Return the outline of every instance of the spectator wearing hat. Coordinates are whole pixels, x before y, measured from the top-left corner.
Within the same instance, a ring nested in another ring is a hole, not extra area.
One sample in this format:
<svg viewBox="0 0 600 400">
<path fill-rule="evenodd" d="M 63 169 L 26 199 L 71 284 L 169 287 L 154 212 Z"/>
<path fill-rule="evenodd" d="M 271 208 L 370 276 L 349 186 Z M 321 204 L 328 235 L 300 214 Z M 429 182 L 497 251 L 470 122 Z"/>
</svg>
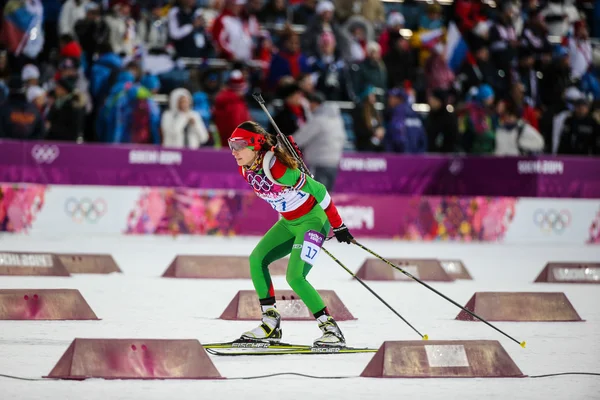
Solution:
<svg viewBox="0 0 600 400">
<path fill-rule="evenodd" d="M 310 109 L 302 91 L 298 85 L 293 80 L 287 84 L 283 79 L 277 91 L 277 98 L 283 99 L 283 107 L 274 115 L 274 121 L 283 133 L 287 135 L 292 135 L 301 127 L 305 124 L 310 117 Z"/>
<path fill-rule="evenodd" d="M 375 92 L 374 87 L 368 86 L 364 92 L 359 95 L 359 102 L 353 111 L 353 128 L 355 136 L 355 147 L 357 151 L 374 152 L 383 151 L 383 139 L 385 135 L 385 129 L 383 116 L 375 106 L 377 99 Z"/>
<path fill-rule="evenodd" d="M 389 118 L 387 124 L 384 140 L 385 151 L 406 154 L 418 154 L 427 152 L 427 136 L 420 118 L 413 109 L 408 93 L 404 90 L 399 88 L 393 88 L 388 93 L 388 100 Z"/>
<path fill-rule="evenodd" d="M 92 65 L 96 54 L 101 55 L 100 48 L 100 44 L 109 44 L 110 29 L 102 17 L 99 5 L 93 1 L 88 1 L 85 6 L 85 18 L 76 22 L 74 28 L 74 32 L 80 44 L 85 60 L 86 75 Z"/>
<path fill-rule="evenodd" d="M 140 83 L 143 86 L 147 89 L 154 95 L 159 93 L 160 87 L 160 81 L 158 77 L 154 75 L 150 74 L 146 74 L 141 78 Z"/>
<path fill-rule="evenodd" d="M 68 77 L 60 78 L 56 83 L 55 94 L 55 99 L 50 109 L 47 118 L 48 126 L 48 131 L 46 139 L 50 140 L 61 141 L 79 142 L 83 141 L 83 135 L 85 108 L 85 104 L 82 95 L 75 90 L 76 84 L 76 78 Z"/>
<path fill-rule="evenodd" d="M 32 86 L 36 86 L 39 84 L 40 72 L 37 66 L 33 64 L 28 64 L 23 67 L 21 74 L 21 79 L 26 89 L 27 88 Z"/>
<path fill-rule="evenodd" d="M 26 89 L 26 97 L 28 102 L 32 104 L 36 107 L 43 119 L 45 119 L 49 110 L 48 106 L 47 95 L 45 90 L 39 86 L 32 86 Z"/>
<path fill-rule="evenodd" d="M 191 58 L 208 57 L 211 53 L 212 48 L 211 39 L 208 34 L 205 27 L 205 22 L 202 13 L 202 9 L 196 8 L 194 0 L 180 0 L 180 6 L 172 8 L 168 14 L 168 35 L 173 43 L 177 57 L 187 57 Z"/>
<path fill-rule="evenodd" d="M 360 15 L 375 26 L 381 26 L 385 21 L 385 12 L 383 2 L 379 0 L 334 0 L 336 13 L 335 11 L 336 16 L 342 24 L 354 15 Z"/>
<path fill-rule="evenodd" d="M 310 68 L 307 62 L 307 57 L 300 51 L 300 37 L 289 28 L 281 38 L 281 49 L 273 55 L 271 61 L 267 78 L 267 85 L 269 89 L 274 90 L 277 86 L 281 78 L 285 76 L 291 76 L 295 78 L 299 77 L 301 73 L 305 73 L 310 72 Z"/>
<path fill-rule="evenodd" d="M 308 56 L 318 56 L 320 53 L 320 39 L 323 33 L 332 33 L 337 44 L 336 49 L 336 55 L 344 60 L 350 60 L 350 51 L 348 39 L 340 26 L 334 19 L 334 12 L 335 8 L 332 2 L 328 0 L 320 0 L 316 7 L 316 17 L 307 25 L 306 29 L 301 38 L 301 43 L 302 51 Z"/>
<path fill-rule="evenodd" d="M 490 154 L 494 152 L 495 146 L 495 133 L 496 123 L 494 111 L 495 103 L 495 93 L 491 86 L 487 84 L 483 84 L 476 89 L 472 99 L 466 103 L 459 117 L 459 133 L 463 136 L 460 140 L 462 149 L 468 153 L 479 154 Z"/>
<path fill-rule="evenodd" d="M 306 25 L 310 23 L 316 14 L 316 10 L 317 0 L 304 0 L 296 7 L 295 7 L 292 13 L 292 23 L 298 25 Z"/>
<path fill-rule="evenodd" d="M 600 125 L 596 119 L 591 115 L 590 99 L 583 96 L 574 101 L 574 109 L 571 115 L 566 118 L 558 149 L 558 154 L 573 155 L 600 155 Z"/>
<path fill-rule="evenodd" d="M 398 31 L 389 33 L 389 51 L 384 55 L 383 59 L 387 72 L 387 81 L 388 87 L 403 87 L 408 83 L 416 81 L 417 69 L 416 61 L 409 43 Z"/>
<path fill-rule="evenodd" d="M 226 86 L 216 95 L 213 105 L 213 119 L 221 139 L 220 143 L 223 148 L 228 148 L 227 140 L 235 128 L 243 122 L 251 119 L 247 103 L 244 97 L 248 86 L 245 78 L 243 74 L 240 70 L 233 70 L 230 75 Z"/>
<path fill-rule="evenodd" d="M 352 89 L 350 73 L 348 66 L 344 60 L 336 56 L 336 40 L 334 35 L 330 32 L 323 32 L 319 38 L 319 55 L 311 57 L 307 61 L 316 80 L 315 88 L 326 95 L 328 101 L 346 101 L 354 99 L 354 93 Z"/>
<path fill-rule="evenodd" d="M 84 19 L 86 15 L 87 11 L 86 6 L 90 0 L 66 0 L 63 4 L 60 12 L 59 21 L 59 34 L 69 34 L 71 35 L 75 33 L 74 30 L 75 24 L 80 20 Z"/>
<path fill-rule="evenodd" d="M 432 153 L 452 153 L 457 150 L 458 128 L 458 121 L 456 115 L 448 105 L 448 92 L 442 89 L 433 89 L 428 97 L 428 102 L 430 109 L 424 124 L 428 139 L 428 151 Z"/>
<path fill-rule="evenodd" d="M 494 154 L 498 156 L 511 156 L 539 154 L 543 152 L 544 146 L 544 139 L 540 133 L 533 127 L 521 118 L 519 107 L 510 102 L 506 107 L 500 119 L 500 123 L 495 134 L 495 150 Z"/>
<path fill-rule="evenodd" d="M 243 8 L 247 0 L 226 0 L 226 6 L 223 11 L 214 22 L 212 28 L 212 36 L 219 56 L 228 60 L 239 61 L 247 61 L 251 59 L 253 54 L 253 40 L 259 36 L 259 23 L 254 15 L 243 16 Z"/>
<path fill-rule="evenodd" d="M 384 93 L 387 89 L 387 71 L 385 65 L 382 60 L 380 45 L 376 42 L 372 41 L 367 44 L 367 57 L 360 63 L 352 66 L 352 76 L 354 89 L 354 93 L 363 93 L 370 87 L 381 89 Z"/>
<path fill-rule="evenodd" d="M 35 140 L 43 139 L 45 135 L 45 130 L 42 117 L 36 107 L 27 101 L 25 94 L 25 88 L 19 76 L 12 76 L 9 80 L 8 85 L 9 93 L 8 98 L 4 101 L 0 107 L 0 139 Z"/>
<path fill-rule="evenodd" d="M 154 52 L 164 52 L 169 41 L 168 18 L 164 17 L 166 1 L 162 0 L 151 0 L 146 3 L 146 7 L 142 10 L 140 19 L 137 25 L 137 34 L 139 41 L 143 43 L 148 50 Z"/>
<path fill-rule="evenodd" d="M 323 94 L 317 92 L 308 95 L 308 100 L 312 116 L 306 123 L 295 132 L 293 136 L 296 143 L 302 150 L 305 161 L 313 173 L 315 180 L 322 183 L 331 194 L 333 190 L 338 171 L 338 166 L 341 159 L 346 137 L 344 123 L 338 106 L 333 103 L 326 102 Z"/>
<path fill-rule="evenodd" d="M 418 60 L 420 65 L 424 67 L 435 48 L 439 48 L 443 42 L 445 33 L 442 24 L 441 14 L 442 10 L 440 5 L 436 3 L 427 5 L 425 14 L 421 16 L 419 28 L 415 30 L 409 40 L 412 47 L 419 50 L 419 55 Z"/>
<path fill-rule="evenodd" d="M 164 111 L 161 121 L 161 126 L 163 137 L 163 146 L 168 147 L 197 149 L 209 140 L 209 135 L 202 119 L 198 113 L 192 109 L 192 97 L 189 91 L 183 88 L 179 88 L 171 92 L 169 99 L 169 109 Z"/>
<path fill-rule="evenodd" d="M 395 43 L 399 35 L 400 29 L 404 28 L 405 20 L 403 15 L 399 12 L 391 12 L 388 16 L 386 23 L 386 28 L 381 34 L 378 40 L 381 47 L 382 56 L 385 57 L 388 53 L 395 45 Z"/>
</svg>

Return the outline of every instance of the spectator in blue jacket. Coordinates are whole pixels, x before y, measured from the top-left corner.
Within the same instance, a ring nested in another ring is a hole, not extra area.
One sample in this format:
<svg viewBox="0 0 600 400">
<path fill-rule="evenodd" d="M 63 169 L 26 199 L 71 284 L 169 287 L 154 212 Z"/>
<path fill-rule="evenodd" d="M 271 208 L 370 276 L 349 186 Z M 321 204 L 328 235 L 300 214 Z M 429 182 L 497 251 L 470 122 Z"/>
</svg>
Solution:
<svg viewBox="0 0 600 400">
<path fill-rule="evenodd" d="M 425 153 L 427 149 L 427 136 L 421 120 L 417 114 L 413 109 L 407 93 L 403 89 L 395 88 L 388 91 L 388 107 L 390 114 L 384 139 L 384 144 L 386 151 L 399 153 L 412 154 Z"/>
<path fill-rule="evenodd" d="M 112 87 L 116 81 L 123 66 L 121 58 L 114 52 L 109 43 L 104 43 L 100 46 L 99 53 L 100 55 L 91 67 L 89 83 L 89 89 L 93 99 L 93 103 L 100 106 L 110 92 Z"/>
</svg>

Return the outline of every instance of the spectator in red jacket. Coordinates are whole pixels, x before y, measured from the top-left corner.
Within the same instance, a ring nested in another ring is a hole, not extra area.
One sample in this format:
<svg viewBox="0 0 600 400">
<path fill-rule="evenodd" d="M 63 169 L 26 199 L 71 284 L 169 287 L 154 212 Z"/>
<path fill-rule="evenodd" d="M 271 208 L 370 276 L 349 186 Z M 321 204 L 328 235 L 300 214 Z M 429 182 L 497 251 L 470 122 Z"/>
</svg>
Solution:
<svg viewBox="0 0 600 400">
<path fill-rule="evenodd" d="M 247 104 L 244 96 L 247 86 L 246 80 L 240 70 L 232 71 L 227 84 L 216 96 L 213 105 L 213 118 L 221 139 L 221 146 L 226 148 L 228 147 L 227 140 L 235 128 L 243 122 L 251 119 Z"/>
<path fill-rule="evenodd" d="M 243 7 L 246 3 L 246 0 L 227 0 L 225 9 L 213 23 L 212 36 L 220 56 L 229 60 L 242 61 L 246 61 L 252 59 L 253 47 L 253 38 L 259 36 L 259 25 L 255 16 L 251 15 L 247 15 L 243 13 Z"/>
<path fill-rule="evenodd" d="M 398 34 L 400 30 L 404 27 L 405 22 L 405 18 L 401 13 L 397 12 L 391 12 L 388 16 L 386 24 L 387 28 L 381 34 L 379 38 L 379 43 L 381 47 L 381 53 L 384 57 L 388 52 L 394 45 L 395 40 L 396 36 L 393 34 Z"/>
</svg>

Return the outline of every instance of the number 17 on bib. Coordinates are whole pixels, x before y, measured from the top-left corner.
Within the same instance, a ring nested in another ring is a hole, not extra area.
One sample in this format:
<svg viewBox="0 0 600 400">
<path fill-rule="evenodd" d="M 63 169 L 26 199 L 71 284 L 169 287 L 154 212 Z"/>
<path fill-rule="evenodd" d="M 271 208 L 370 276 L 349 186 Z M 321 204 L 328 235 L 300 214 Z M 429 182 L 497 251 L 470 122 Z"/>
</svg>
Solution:
<svg viewBox="0 0 600 400">
<path fill-rule="evenodd" d="M 308 230 L 305 234 L 301 252 L 301 259 L 307 263 L 313 265 L 317 258 L 325 238 L 325 236 L 319 232 L 312 230 Z"/>
</svg>

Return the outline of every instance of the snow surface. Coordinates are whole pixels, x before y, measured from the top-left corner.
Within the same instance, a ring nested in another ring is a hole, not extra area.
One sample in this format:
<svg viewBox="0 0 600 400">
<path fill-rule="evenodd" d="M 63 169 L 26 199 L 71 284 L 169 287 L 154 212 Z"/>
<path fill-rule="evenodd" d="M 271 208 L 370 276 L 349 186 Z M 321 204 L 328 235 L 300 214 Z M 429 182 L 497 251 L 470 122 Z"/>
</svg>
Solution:
<svg viewBox="0 0 600 400">
<path fill-rule="evenodd" d="M 0 239 L 0 251 L 110 252 L 125 273 L 104 276 L 78 275 L 69 278 L 47 277 L 0 277 L 0 288 L 77 288 L 102 321 L 0 321 L 0 373 L 35 378 L 48 374 L 73 338 L 147 338 L 198 339 L 203 343 L 235 339 L 244 330 L 254 327 L 254 322 L 224 321 L 217 319 L 238 290 L 253 288 L 250 280 L 196 280 L 159 278 L 176 254 L 207 254 L 248 255 L 259 238 L 115 236 L 55 237 L 2 235 Z M 518 339 L 528 341 L 525 350 L 482 323 L 453 320 L 460 310 L 415 282 L 370 282 L 371 287 L 432 340 L 473 339 L 498 339 L 524 373 L 530 375 L 575 371 L 600 372 L 600 285 L 531 283 L 548 260 L 600 261 L 600 248 L 591 246 L 510 245 L 435 243 L 431 244 L 367 239 L 364 244 L 385 257 L 429 257 L 462 259 L 475 280 L 432 284 L 463 306 L 475 291 L 560 291 L 565 293 L 585 322 L 561 323 L 496 323 L 499 327 Z M 248 357 L 211 357 L 219 372 L 227 378 L 246 377 L 281 372 L 295 372 L 323 376 L 355 376 L 350 379 L 313 379 L 289 376 L 250 380 L 197 381 L 109 381 L 94 379 L 81 382 L 47 380 L 30 382 L 0 378 L 0 399 L 271 399 L 308 399 L 315 396 L 330 399 L 568 399 L 600 399 L 600 376 L 567 376 L 533 379 L 392 379 L 358 378 L 373 354 L 348 355 Z M 358 320 L 340 323 L 349 345 L 378 347 L 384 340 L 418 340 L 417 335 L 325 255 L 321 256 L 309 279 L 317 289 L 334 289 Z M 284 322 L 284 339 L 289 342 L 309 343 L 320 334 L 315 322 Z M 326 246 L 355 272 L 368 255 L 358 247 L 331 243 Z M 285 277 L 274 277 L 275 288 L 288 289 Z"/>
</svg>

